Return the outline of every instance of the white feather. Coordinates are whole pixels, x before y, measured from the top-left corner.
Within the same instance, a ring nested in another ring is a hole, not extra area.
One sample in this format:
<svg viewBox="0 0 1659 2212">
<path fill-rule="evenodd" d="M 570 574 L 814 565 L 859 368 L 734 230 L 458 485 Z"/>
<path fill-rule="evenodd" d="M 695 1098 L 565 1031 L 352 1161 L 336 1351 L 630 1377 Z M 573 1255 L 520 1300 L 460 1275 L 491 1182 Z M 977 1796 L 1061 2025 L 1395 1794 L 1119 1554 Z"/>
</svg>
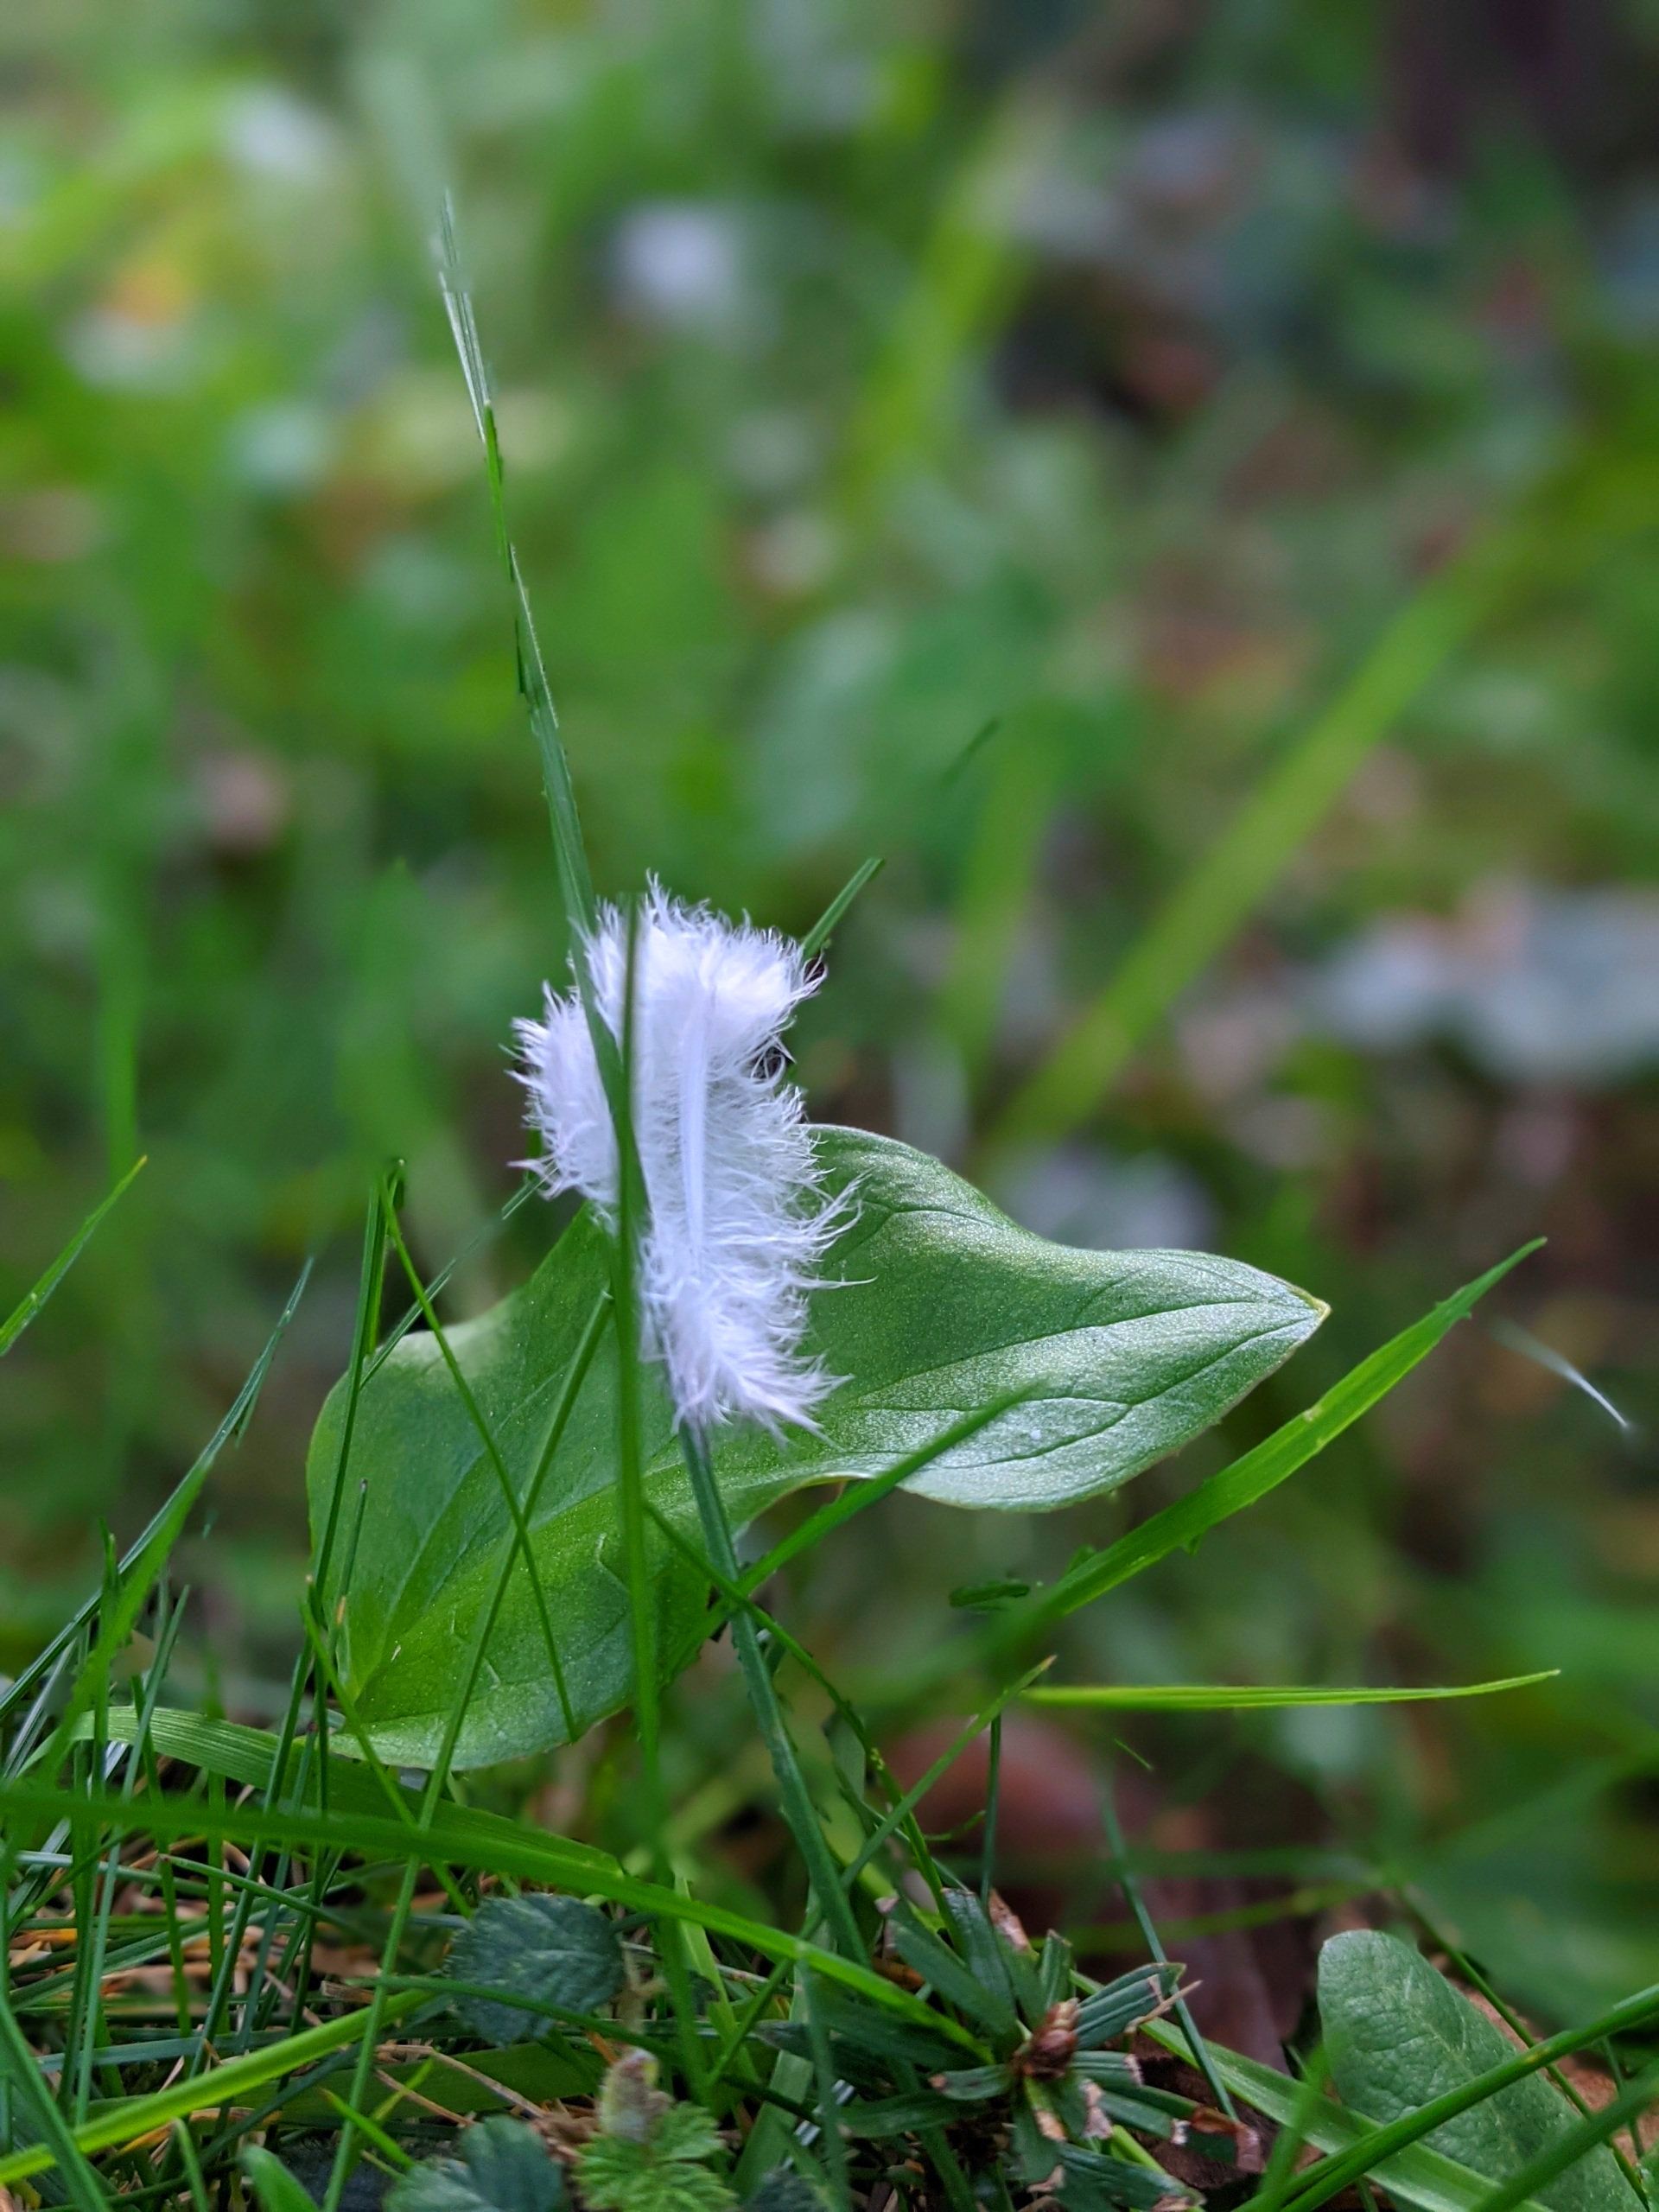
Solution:
<svg viewBox="0 0 1659 2212">
<path fill-rule="evenodd" d="M 631 1109 L 649 1217 L 640 1258 L 647 1351 L 664 1362 L 677 1420 L 695 1430 L 734 1417 L 805 1426 L 835 1381 L 803 1349 L 817 1268 L 842 1224 L 842 1206 L 823 1191 L 799 1090 L 782 1078 L 781 1034 L 817 981 L 799 948 L 786 938 L 672 899 L 653 882 L 637 917 L 633 950 Z M 545 1147 L 540 1166 L 548 1193 L 577 1190 L 614 1226 L 619 1191 L 616 1137 L 580 991 L 547 988 L 544 1020 L 518 1023 L 531 1121 Z M 629 961 L 627 917 L 607 906 L 582 953 L 598 1016 L 620 1045 Z"/>
</svg>

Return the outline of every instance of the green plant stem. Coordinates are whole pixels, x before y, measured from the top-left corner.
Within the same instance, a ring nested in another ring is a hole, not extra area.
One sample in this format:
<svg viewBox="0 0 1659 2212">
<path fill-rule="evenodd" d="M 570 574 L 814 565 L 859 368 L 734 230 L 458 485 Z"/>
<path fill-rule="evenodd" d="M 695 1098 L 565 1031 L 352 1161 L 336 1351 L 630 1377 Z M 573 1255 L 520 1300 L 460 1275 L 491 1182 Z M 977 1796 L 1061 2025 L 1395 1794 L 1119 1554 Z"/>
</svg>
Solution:
<svg viewBox="0 0 1659 2212">
<path fill-rule="evenodd" d="M 817 1910 L 828 1924 L 835 1947 L 849 1958 L 861 1957 L 864 1948 L 850 1905 L 814 1807 L 752 1617 L 746 1609 L 733 1615 L 731 1634 L 755 1719 L 772 1762 L 784 1815 L 801 1852 Z M 682 1427 L 682 1447 L 709 1559 L 730 1584 L 737 1581 L 740 1570 L 729 1522 L 703 1438 Z"/>
<path fill-rule="evenodd" d="M 1103 1821 L 1114 1859 L 1114 1871 L 1145 1943 L 1158 1964 L 1168 1964 L 1168 1958 L 1128 1862 L 1127 1844 L 1117 1814 L 1113 1779 L 1109 1764 L 1103 1774 L 1100 1796 Z M 1236 2118 L 1236 2109 L 1185 1999 L 1177 1993 L 1173 2006 L 1193 2060 L 1221 2110 L 1230 2118 Z"/>
</svg>

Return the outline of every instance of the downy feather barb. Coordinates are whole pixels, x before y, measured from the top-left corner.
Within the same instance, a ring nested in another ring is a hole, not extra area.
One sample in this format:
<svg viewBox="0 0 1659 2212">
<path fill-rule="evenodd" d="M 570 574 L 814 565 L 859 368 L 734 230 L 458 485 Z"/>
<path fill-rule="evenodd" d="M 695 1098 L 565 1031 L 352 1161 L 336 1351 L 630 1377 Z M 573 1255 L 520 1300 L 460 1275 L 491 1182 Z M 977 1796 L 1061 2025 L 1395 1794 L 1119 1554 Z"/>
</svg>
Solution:
<svg viewBox="0 0 1659 2212">
<path fill-rule="evenodd" d="M 732 1418 L 806 1427 L 835 1381 L 804 1350 L 809 1301 L 818 1265 L 845 1219 L 843 1201 L 825 1196 L 798 1088 L 785 1079 L 781 1034 L 818 979 L 798 945 L 780 936 L 675 900 L 652 882 L 633 922 L 630 1108 L 649 1216 L 639 1253 L 646 1351 L 664 1363 L 677 1421 L 695 1431 Z M 579 988 L 545 989 L 544 1019 L 516 1024 L 531 1123 L 543 1140 L 540 1171 L 547 1194 L 578 1191 L 615 1227 L 619 1178 L 616 1135 Z M 621 1046 L 628 987 L 629 916 L 606 906 L 580 952 L 597 1016 Z"/>
</svg>

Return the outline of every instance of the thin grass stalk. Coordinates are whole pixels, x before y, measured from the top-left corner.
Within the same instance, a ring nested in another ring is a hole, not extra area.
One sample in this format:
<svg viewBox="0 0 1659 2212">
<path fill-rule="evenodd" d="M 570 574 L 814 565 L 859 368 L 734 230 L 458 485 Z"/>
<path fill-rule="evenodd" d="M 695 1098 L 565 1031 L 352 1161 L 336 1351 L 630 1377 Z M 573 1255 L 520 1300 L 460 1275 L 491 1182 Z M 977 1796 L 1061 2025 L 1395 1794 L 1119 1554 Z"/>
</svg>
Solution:
<svg viewBox="0 0 1659 2212">
<path fill-rule="evenodd" d="M 4 2055 L 4 2070 L 14 2083 L 26 2085 L 30 2103 L 34 2106 L 44 2141 L 40 2150 L 23 2153 L 32 2172 L 57 2165 L 79 2195 L 80 2205 L 95 2212 L 111 2204 L 107 2190 L 88 2161 L 84 2148 L 50 2092 L 8 2002 L 0 2001 L 0 2050 Z M 18 2164 L 16 2152 L 6 2163 Z"/>
<path fill-rule="evenodd" d="M 755 1720 L 772 1762 L 784 1815 L 800 1849 L 818 1912 L 825 1920 L 836 1947 L 850 1957 L 861 1956 L 864 1947 L 810 1793 L 751 1613 L 746 1608 L 732 1617 L 732 1637 Z M 740 1571 L 732 1531 L 703 1437 L 682 1426 L 681 1444 L 709 1560 L 730 1585 L 736 1585 Z"/>
<path fill-rule="evenodd" d="M 836 2205 L 849 2212 L 851 2199 L 846 2141 L 839 2117 L 839 2097 L 829 2036 L 817 2005 L 811 1976 L 803 1972 L 799 1983 L 811 2050 L 818 2102 L 818 2120 L 825 2166 Z"/>
<path fill-rule="evenodd" d="M 1170 1961 L 1128 1863 L 1127 1845 L 1116 1809 L 1113 1775 L 1109 1763 L 1102 1775 L 1100 1798 L 1103 1819 L 1113 1856 L 1114 1870 L 1141 1934 L 1154 1959 L 1160 1965 Z M 1223 2113 L 1236 2120 L 1236 2110 L 1185 1998 L 1177 1992 L 1172 2005 L 1193 2059 Z"/>
<path fill-rule="evenodd" d="M 873 1770 L 879 1774 L 891 1800 L 898 1795 L 893 1777 L 856 1709 L 825 1673 L 810 1651 L 773 1616 L 713 1564 L 664 1515 L 653 1506 L 646 1510 L 664 1538 L 726 1601 L 732 1613 L 747 1613 L 758 1630 L 772 1637 L 784 1655 L 791 1657 L 822 1690 L 855 1736 Z M 862 1819 L 874 1820 L 868 1807 L 859 1806 Z M 925 1859 L 926 1846 L 920 1845 Z M 920 1830 L 914 1831 L 920 1843 Z"/>
<path fill-rule="evenodd" d="M 411 1257 L 383 1180 L 382 1200 L 389 1236 L 424 1315 L 453 1383 L 482 1442 L 512 1524 L 516 1554 L 523 1561 L 540 1624 L 563 1718 L 569 1737 L 573 1740 L 577 1731 L 544 1587 L 537 1567 L 525 1513 L 499 1449 L 462 1371 Z"/>
<path fill-rule="evenodd" d="M 122 1783 L 122 1797 L 130 1802 L 143 1764 L 140 1753 L 165 1677 L 183 1615 L 184 1599 L 168 1607 L 163 1592 L 154 1656 L 143 1679 L 142 1697 L 137 1684 L 132 1688 L 136 1718 L 134 1747 L 127 1758 Z M 94 1992 L 102 1991 L 114 1900 L 121 1868 L 118 1849 L 111 1848 L 104 1867 L 94 1926 L 89 1974 Z M 95 2035 L 99 2007 L 96 1998 L 87 2007 L 83 2028 L 86 2039 L 81 2056 L 81 2080 L 77 2094 L 76 2118 L 84 2119 L 90 2101 Z"/>
<path fill-rule="evenodd" d="M 605 1328 L 610 1299 L 601 1293 L 584 1328 L 561 1383 L 538 1461 L 524 1494 L 523 1510 L 526 1522 L 531 1519 Z M 480 1618 L 459 1693 L 453 1701 L 436 1760 L 426 1783 L 426 1800 L 432 1802 L 450 1770 L 465 1720 L 509 1585 L 516 1554 L 508 1551 Z"/>
<path fill-rule="evenodd" d="M 1630 2079 L 1602 2108 L 1586 2112 L 1580 2120 L 1511 2174 L 1475 2208 L 1475 2212 L 1513 2212 L 1529 2199 L 1536 2198 L 1580 2158 L 1611 2139 L 1619 2126 L 1636 2121 L 1651 2105 L 1659 2090 L 1659 2065 L 1653 2065 Z"/>
</svg>

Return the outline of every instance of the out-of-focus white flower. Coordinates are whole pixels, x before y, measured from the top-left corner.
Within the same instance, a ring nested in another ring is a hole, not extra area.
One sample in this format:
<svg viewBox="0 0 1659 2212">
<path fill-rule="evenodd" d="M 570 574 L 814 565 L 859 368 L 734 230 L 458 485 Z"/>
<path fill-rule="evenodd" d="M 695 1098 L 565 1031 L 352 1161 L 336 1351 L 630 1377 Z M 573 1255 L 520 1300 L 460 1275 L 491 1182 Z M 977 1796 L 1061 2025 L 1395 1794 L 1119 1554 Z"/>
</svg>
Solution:
<svg viewBox="0 0 1659 2212">
<path fill-rule="evenodd" d="M 818 1264 L 842 1222 L 842 1207 L 823 1191 L 799 1090 L 785 1079 L 781 1034 L 817 980 L 798 945 L 781 937 L 677 901 L 652 884 L 633 928 L 630 1108 L 649 1214 L 640 1255 L 647 1351 L 664 1362 L 677 1420 L 693 1431 L 732 1418 L 805 1426 L 835 1381 L 804 1351 L 808 1299 Z M 518 1023 L 531 1122 L 543 1140 L 541 1169 L 548 1193 L 577 1190 L 614 1226 L 619 1183 L 616 1135 L 580 989 L 549 989 L 543 1020 Z M 580 952 L 599 1018 L 621 1046 L 628 987 L 629 918 L 608 906 Z"/>
</svg>

